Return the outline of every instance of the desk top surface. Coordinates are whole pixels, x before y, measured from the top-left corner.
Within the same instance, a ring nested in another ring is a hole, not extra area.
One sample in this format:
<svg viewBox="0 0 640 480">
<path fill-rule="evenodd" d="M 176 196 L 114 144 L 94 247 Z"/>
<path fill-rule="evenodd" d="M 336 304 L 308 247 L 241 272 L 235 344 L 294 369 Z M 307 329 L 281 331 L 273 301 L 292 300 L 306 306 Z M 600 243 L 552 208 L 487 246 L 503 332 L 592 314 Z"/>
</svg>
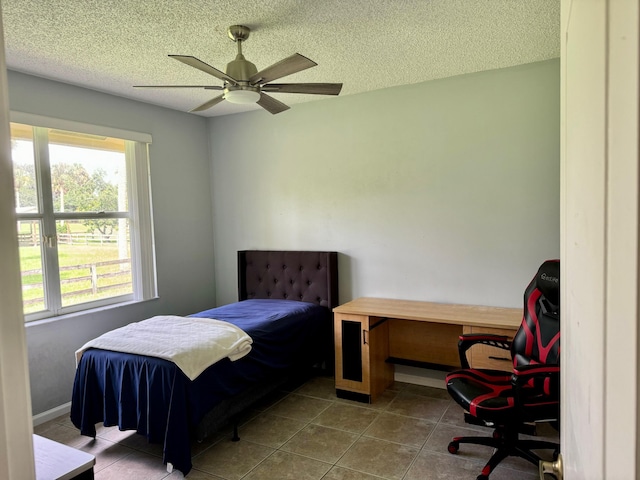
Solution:
<svg viewBox="0 0 640 480">
<path fill-rule="evenodd" d="M 334 308 L 333 312 L 341 314 L 362 315 L 398 319 L 453 324 L 491 327 L 498 328 L 517 328 L 522 320 L 522 309 L 499 307 L 437 303 L 431 302 L 365 297 L 361 297 Z"/>
</svg>

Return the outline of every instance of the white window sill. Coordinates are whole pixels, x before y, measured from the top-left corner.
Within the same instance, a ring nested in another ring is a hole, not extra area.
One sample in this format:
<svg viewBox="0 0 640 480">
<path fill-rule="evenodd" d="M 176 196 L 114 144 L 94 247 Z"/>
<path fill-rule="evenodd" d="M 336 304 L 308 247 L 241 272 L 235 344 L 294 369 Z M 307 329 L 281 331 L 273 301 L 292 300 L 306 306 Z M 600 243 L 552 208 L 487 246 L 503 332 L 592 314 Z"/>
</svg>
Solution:
<svg viewBox="0 0 640 480">
<path fill-rule="evenodd" d="M 71 313 L 34 320 L 25 322 L 25 328 L 33 327 L 59 321 L 95 314 L 126 307 L 143 303 L 156 301 L 160 298 L 156 296 L 152 298 L 143 300 L 135 300 L 117 303 Z"/>
</svg>

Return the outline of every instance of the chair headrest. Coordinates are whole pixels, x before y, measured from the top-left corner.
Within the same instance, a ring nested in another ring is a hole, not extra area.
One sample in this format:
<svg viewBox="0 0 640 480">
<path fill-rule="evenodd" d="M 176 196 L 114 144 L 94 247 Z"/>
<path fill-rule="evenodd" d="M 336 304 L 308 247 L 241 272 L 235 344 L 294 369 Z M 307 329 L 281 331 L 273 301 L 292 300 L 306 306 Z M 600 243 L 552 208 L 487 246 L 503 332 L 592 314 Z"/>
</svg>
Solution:
<svg viewBox="0 0 640 480">
<path fill-rule="evenodd" d="M 540 266 L 536 276 L 536 285 L 544 297 L 551 303 L 556 306 L 559 306 L 560 292 L 560 260 L 547 260 Z"/>
</svg>

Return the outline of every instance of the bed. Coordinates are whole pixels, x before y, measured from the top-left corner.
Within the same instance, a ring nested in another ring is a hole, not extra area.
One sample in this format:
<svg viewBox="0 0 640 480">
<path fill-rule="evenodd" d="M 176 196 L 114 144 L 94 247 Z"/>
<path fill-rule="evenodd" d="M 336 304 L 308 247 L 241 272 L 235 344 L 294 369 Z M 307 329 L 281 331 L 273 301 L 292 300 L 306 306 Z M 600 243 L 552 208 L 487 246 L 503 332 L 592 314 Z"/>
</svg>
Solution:
<svg viewBox="0 0 640 480">
<path fill-rule="evenodd" d="M 295 376 L 313 366 L 324 366 L 325 371 L 333 372 L 333 357 L 332 310 L 338 303 L 337 252 L 247 250 L 238 252 L 238 302 L 189 315 L 196 318 L 213 318 L 232 323 L 246 332 L 253 341 L 251 352 L 235 361 L 224 358 L 206 369 L 195 380 L 190 380 L 174 363 L 160 358 L 93 348 L 86 350 L 78 362 L 72 393 L 71 420 L 83 435 L 96 437 L 95 425 L 118 426 L 120 430 L 135 430 L 150 442 L 163 444 L 163 461 L 170 468 L 176 468 L 186 475 L 191 469 L 190 441 L 195 438 L 201 440 L 232 421 L 244 410 Z"/>
</svg>

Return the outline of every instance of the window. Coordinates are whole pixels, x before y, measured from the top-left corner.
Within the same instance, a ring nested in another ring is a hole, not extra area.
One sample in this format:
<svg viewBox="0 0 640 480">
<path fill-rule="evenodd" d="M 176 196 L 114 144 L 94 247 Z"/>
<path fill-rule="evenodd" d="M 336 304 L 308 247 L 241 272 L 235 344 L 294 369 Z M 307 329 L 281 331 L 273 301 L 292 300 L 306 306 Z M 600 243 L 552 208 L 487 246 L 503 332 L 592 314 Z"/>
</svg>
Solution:
<svg viewBox="0 0 640 480">
<path fill-rule="evenodd" d="M 16 212 L 21 267 L 24 314 L 27 321 L 45 318 L 116 303 L 153 298 L 156 294 L 148 167 L 148 135 L 22 114 L 12 114 L 11 126 L 11 146 L 14 177 Z"/>
</svg>

